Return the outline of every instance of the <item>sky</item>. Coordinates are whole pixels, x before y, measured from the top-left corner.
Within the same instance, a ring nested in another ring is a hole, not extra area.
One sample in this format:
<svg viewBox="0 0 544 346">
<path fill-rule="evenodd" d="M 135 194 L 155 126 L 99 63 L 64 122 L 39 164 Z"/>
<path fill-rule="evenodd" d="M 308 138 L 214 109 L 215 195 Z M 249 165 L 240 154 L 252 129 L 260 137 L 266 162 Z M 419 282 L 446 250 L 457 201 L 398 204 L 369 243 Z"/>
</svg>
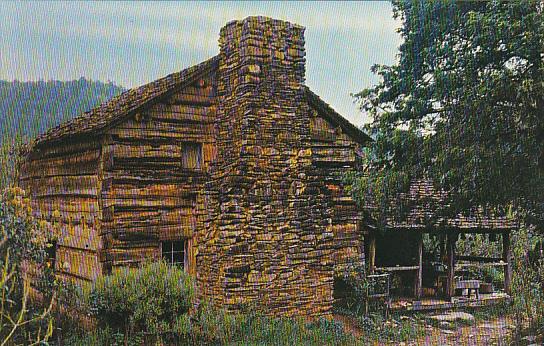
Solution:
<svg viewBox="0 0 544 346">
<path fill-rule="evenodd" d="M 219 53 L 218 38 L 220 28 L 230 20 L 241 19 L 251 15 L 262 15 L 285 20 L 305 26 L 306 52 L 306 84 L 337 111 L 358 126 L 369 120 L 358 109 L 351 95 L 379 81 L 369 70 L 373 64 L 394 64 L 401 39 L 396 30 L 401 24 L 392 18 L 392 8 L 390 2 L 125 2 L 10 2 L 0 1 L 0 80 L 71 80 L 83 77 L 95 80 L 110 81 L 127 88 L 136 87 L 200 62 Z"/>
</svg>

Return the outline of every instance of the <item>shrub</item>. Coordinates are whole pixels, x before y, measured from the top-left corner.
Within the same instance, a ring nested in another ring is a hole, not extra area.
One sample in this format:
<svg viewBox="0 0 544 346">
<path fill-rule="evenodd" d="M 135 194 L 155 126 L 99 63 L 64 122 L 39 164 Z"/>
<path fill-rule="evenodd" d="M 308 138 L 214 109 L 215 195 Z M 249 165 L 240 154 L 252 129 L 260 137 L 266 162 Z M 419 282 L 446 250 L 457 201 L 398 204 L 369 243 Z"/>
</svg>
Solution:
<svg viewBox="0 0 544 346">
<path fill-rule="evenodd" d="M 529 252 L 533 244 L 542 239 L 525 228 L 521 228 L 515 235 L 513 242 L 513 270 L 512 293 L 513 302 L 512 307 L 517 323 L 518 328 L 523 327 L 525 321 L 528 322 L 529 329 L 544 335 L 544 258 L 539 260 L 530 260 Z"/>
<path fill-rule="evenodd" d="M 141 335 L 151 336 L 159 339 L 168 333 L 172 333 L 183 325 L 183 320 L 193 306 L 195 291 L 193 280 L 181 268 L 170 266 L 163 262 L 146 263 L 140 268 L 136 269 L 126 268 L 120 269 L 111 275 L 98 278 L 87 295 L 88 305 L 101 327 L 109 327 L 115 332 L 123 332 L 126 338 Z"/>
<path fill-rule="evenodd" d="M 4 190 L 0 195 L 0 289 L 1 293 L 0 316 L 0 339 L 4 343 L 13 343 L 17 344 L 34 343 L 46 340 L 52 335 L 52 320 L 50 314 L 54 282 L 51 270 L 46 267 L 47 247 L 52 245 L 48 241 L 54 233 L 47 223 L 38 221 L 33 217 L 30 202 L 25 193 L 22 189 L 15 187 Z M 33 284 L 41 288 L 46 288 L 50 291 L 41 291 L 50 303 L 45 306 L 29 305 L 30 287 L 31 279 Z"/>
</svg>

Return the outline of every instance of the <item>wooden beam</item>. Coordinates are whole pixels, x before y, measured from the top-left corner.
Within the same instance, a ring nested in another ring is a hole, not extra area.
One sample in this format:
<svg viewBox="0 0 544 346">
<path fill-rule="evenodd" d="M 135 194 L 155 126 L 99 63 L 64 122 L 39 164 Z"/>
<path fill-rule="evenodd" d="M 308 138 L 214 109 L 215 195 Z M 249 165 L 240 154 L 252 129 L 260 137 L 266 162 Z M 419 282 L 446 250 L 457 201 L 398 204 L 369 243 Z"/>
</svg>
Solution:
<svg viewBox="0 0 544 346">
<path fill-rule="evenodd" d="M 504 268 L 504 289 L 507 294 L 511 294 L 511 282 L 512 274 L 511 257 L 510 236 L 510 232 L 504 232 L 502 237 L 503 239 L 503 261 L 507 264 Z"/>
<path fill-rule="evenodd" d="M 417 271 L 419 268 L 419 266 L 392 266 L 388 267 L 375 267 L 375 271 L 384 272 L 406 271 Z"/>
<path fill-rule="evenodd" d="M 376 244 L 376 239 L 374 234 L 370 234 L 369 249 L 369 270 L 370 274 L 373 274 L 375 269 L 375 264 Z"/>
<path fill-rule="evenodd" d="M 456 260 L 463 261 L 482 262 L 487 263 L 492 263 L 501 261 L 503 258 L 483 257 L 484 256 L 458 256 L 456 259 Z"/>
<path fill-rule="evenodd" d="M 501 262 L 481 263 L 463 263 L 461 264 L 457 263 L 456 266 L 456 271 L 457 269 L 468 268 L 475 268 L 492 267 L 496 267 L 507 266 L 507 263 L 501 261 Z"/>
<path fill-rule="evenodd" d="M 423 235 L 420 233 L 418 236 L 418 243 L 417 254 L 418 268 L 416 272 L 415 279 L 415 284 L 414 286 L 415 294 L 416 299 L 421 299 L 422 295 L 422 266 L 423 244 Z"/>
<path fill-rule="evenodd" d="M 446 246 L 447 256 L 447 279 L 446 296 L 451 299 L 454 295 L 455 291 L 454 275 L 455 271 L 455 245 L 457 238 L 457 234 L 453 234 L 449 233 L 447 236 L 447 242 Z"/>
</svg>

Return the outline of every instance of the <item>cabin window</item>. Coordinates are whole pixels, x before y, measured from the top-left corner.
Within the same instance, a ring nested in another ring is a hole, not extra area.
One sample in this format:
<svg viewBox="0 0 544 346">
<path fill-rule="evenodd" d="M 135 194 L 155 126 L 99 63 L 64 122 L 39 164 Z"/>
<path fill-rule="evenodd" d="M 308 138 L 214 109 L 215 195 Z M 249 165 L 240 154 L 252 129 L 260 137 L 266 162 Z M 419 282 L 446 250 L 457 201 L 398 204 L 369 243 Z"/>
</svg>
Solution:
<svg viewBox="0 0 544 346">
<path fill-rule="evenodd" d="M 187 143 L 182 145 L 182 154 L 181 167 L 184 169 L 196 170 L 201 169 L 202 163 L 202 144 L 198 143 Z"/>
<path fill-rule="evenodd" d="M 167 264 L 179 266 L 185 269 L 186 263 L 186 254 L 187 240 L 182 240 L 178 241 L 162 241 L 161 246 L 162 258 Z"/>
</svg>

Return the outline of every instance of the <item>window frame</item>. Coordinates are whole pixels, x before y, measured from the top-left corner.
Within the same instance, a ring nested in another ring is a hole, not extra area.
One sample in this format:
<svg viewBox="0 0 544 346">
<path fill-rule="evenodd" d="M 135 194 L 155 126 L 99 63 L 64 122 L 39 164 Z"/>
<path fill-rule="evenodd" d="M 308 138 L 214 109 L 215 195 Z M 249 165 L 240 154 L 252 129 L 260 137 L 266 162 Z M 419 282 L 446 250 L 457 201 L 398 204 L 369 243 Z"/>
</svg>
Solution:
<svg viewBox="0 0 544 346">
<path fill-rule="evenodd" d="M 188 258 L 188 238 L 183 239 L 169 240 L 164 240 L 160 242 L 161 258 L 163 260 L 169 265 L 182 267 L 187 272 Z M 182 254 L 182 257 L 181 261 L 175 261 L 175 254 Z M 175 244 L 181 244 L 181 250 L 176 250 Z M 166 245 L 169 248 L 164 249 Z"/>
<path fill-rule="evenodd" d="M 180 166 L 182 170 L 193 171 L 198 171 L 202 170 L 204 165 L 203 152 L 203 144 L 198 142 L 185 142 L 181 144 L 181 153 Z M 196 152 L 196 158 L 194 167 L 189 167 L 188 163 L 189 163 L 188 157 L 186 156 L 189 151 L 193 151 Z"/>
</svg>

